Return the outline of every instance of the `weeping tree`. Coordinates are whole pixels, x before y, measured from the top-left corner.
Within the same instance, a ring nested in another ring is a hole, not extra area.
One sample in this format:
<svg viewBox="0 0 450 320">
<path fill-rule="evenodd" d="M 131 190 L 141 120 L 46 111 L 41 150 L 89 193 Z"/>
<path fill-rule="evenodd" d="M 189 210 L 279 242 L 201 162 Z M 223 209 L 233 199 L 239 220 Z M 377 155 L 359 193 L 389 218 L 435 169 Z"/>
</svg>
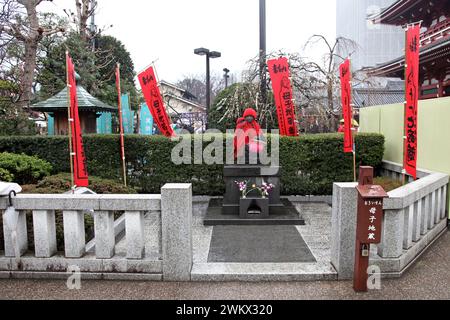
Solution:
<svg viewBox="0 0 450 320">
<path fill-rule="evenodd" d="M 339 52 L 347 52 L 350 57 L 357 48 L 357 44 L 353 41 L 343 37 L 339 37 L 332 42 L 322 35 L 312 35 L 303 48 L 307 49 L 308 47 L 321 45 L 326 50 L 322 58 L 322 63 L 318 63 L 313 61 L 304 62 L 303 71 L 315 80 L 316 88 L 317 92 L 324 92 L 326 97 L 326 104 L 322 106 L 321 111 L 328 123 L 330 131 L 336 131 L 338 126 L 338 121 L 341 115 L 340 92 L 339 66 L 347 57 L 340 56 Z"/>
<path fill-rule="evenodd" d="M 236 126 L 236 120 L 242 116 L 246 108 L 254 108 L 258 114 L 258 121 L 261 125 L 263 129 L 277 129 L 278 125 L 274 103 L 273 94 L 269 94 L 268 101 L 267 105 L 272 107 L 267 109 L 266 106 L 260 103 L 260 88 L 258 83 L 252 82 L 245 82 L 241 83 L 236 83 L 219 93 L 212 106 L 209 116 L 209 120 L 210 128 L 220 129 L 223 133 L 228 129 L 234 129 Z"/>
</svg>

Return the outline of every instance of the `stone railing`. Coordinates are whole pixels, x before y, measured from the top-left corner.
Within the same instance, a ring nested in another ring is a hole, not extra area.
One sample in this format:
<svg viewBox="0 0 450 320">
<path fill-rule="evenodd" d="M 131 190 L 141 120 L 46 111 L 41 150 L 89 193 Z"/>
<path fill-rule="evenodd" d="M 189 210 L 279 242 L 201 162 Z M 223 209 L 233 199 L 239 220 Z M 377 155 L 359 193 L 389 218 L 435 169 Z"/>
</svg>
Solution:
<svg viewBox="0 0 450 320">
<path fill-rule="evenodd" d="M 449 182 L 449 176 L 445 174 L 422 171 L 419 174 L 420 179 L 388 193 L 390 198 L 384 200 L 384 217 L 381 244 L 372 248 L 370 264 L 380 267 L 383 276 L 401 276 L 408 268 L 424 251 L 430 245 L 445 232 L 447 224 L 447 186 Z M 353 275 L 355 248 L 357 194 L 355 183 L 336 183 L 334 187 L 333 195 L 332 256 L 332 263 L 337 270 L 341 279 L 350 279 Z M 401 179 L 401 166 L 387 162 L 384 165 L 384 174 L 391 177 Z"/>
<path fill-rule="evenodd" d="M 426 248 L 447 228 L 447 188 L 449 181 L 449 176 L 445 174 L 428 172 L 423 170 L 418 173 L 420 179 L 388 193 L 389 197 L 384 204 L 384 217 L 382 242 L 378 247 L 377 254 L 373 254 L 374 263 L 378 263 L 385 274 L 393 273 L 393 275 L 403 272 L 416 258 Z M 384 169 L 400 179 L 402 166 L 385 161 Z"/>
<path fill-rule="evenodd" d="M 16 230 L 12 231 L 3 221 L 4 239 L 4 252 L 0 252 L 0 277 L 33 278 L 51 277 L 67 277 L 67 270 L 75 265 L 82 278 L 97 279 L 137 279 L 177 281 L 189 281 L 192 264 L 191 220 L 192 216 L 192 186 L 188 184 L 167 184 L 161 190 L 161 195 L 34 195 L 20 194 L 11 201 L 18 217 Z M 147 257 L 145 253 L 146 238 L 144 231 L 144 214 L 155 211 L 160 217 L 159 230 L 161 242 L 161 250 L 157 256 Z M 114 229 L 114 215 L 118 212 L 125 214 L 125 230 L 126 254 L 115 254 L 116 240 Z M 95 244 L 94 253 L 86 252 L 85 217 L 86 212 L 93 214 L 94 220 Z M 63 211 L 64 253 L 57 252 L 57 241 L 55 211 Z M 28 234 L 26 216 L 27 212 L 32 212 L 34 249 L 28 248 Z M 0 212 L 6 210 L 9 204 L 7 198 L 0 198 Z"/>
</svg>

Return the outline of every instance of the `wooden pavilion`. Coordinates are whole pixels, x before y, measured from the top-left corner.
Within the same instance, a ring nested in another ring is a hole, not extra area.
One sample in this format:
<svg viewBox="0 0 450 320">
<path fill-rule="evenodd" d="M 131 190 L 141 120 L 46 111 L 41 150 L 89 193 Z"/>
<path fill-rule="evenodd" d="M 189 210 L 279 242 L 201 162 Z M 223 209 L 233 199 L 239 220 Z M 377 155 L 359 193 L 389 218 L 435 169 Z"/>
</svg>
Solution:
<svg viewBox="0 0 450 320">
<path fill-rule="evenodd" d="M 102 102 L 88 93 L 81 85 L 77 85 L 77 92 L 80 122 L 80 123 L 83 134 L 93 134 L 97 133 L 97 118 L 101 116 L 104 113 L 117 113 L 118 109 L 110 106 Z M 65 88 L 53 97 L 45 101 L 40 102 L 31 106 L 31 110 L 45 113 L 49 116 L 54 118 L 54 135 L 68 135 L 68 97 L 67 88 Z"/>
</svg>

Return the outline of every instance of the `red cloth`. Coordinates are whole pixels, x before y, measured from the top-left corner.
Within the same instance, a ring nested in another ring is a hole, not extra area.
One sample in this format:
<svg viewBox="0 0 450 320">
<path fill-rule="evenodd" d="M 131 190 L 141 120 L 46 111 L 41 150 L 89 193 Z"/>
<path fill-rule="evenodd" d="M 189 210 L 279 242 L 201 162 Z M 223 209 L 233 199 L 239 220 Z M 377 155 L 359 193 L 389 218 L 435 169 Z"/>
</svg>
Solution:
<svg viewBox="0 0 450 320">
<path fill-rule="evenodd" d="M 345 128 L 344 125 L 340 125 L 338 131 L 340 133 L 344 133 L 345 132 Z"/>
<path fill-rule="evenodd" d="M 261 129 L 260 125 L 256 122 L 257 117 L 257 113 L 254 109 L 248 108 L 250 109 L 245 110 L 243 117 L 244 118 L 251 116 L 255 119 L 250 123 L 247 121 L 242 122 L 237 125 L 234 140 L 235 156 L 236 158 L 241 150 L 245 145 L 249 145 L 252 141 L 259 137 L 261 133 Z M 244 135 L 245 139 L 242 137 L 238 137 L 238 135 Z"/>
</svg>

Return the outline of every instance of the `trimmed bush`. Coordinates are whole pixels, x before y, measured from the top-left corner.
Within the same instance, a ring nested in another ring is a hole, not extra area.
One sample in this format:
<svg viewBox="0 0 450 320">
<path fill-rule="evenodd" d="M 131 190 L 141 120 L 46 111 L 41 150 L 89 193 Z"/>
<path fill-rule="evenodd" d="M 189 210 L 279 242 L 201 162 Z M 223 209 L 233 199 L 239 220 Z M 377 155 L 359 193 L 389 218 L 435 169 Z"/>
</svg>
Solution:
<svg viewBox="0 0 450 320">
<path fill-rule="evenodd" d="M 15 154 L 4 152 L 6 153 L 0 153 L 0 178 L 4 178 L 9 182 L 13 181 L 20 184 L 29 184 L 36 183 L 43 178 L 51 174 L 52 168 L 51 164 L 34 156 L 28 156 L 24 154 Z"/>
<path fill-rule="evenodd" d="M 24 193 L 59 194 L 69 191 L 71 188 L 71 178 L 69 173 L 63 173 L 56 175 L 47 177 L 42 180 L 36 185 L 26 185 L 22 186 Z M 136 194 L 136 190 L 130 187 L 125 187 L 124 185 L 117 181 L 95 177 L 89 177 L 89 188 L 98 194 Z"/>
<path fill-rule="evenodd" d="M 392 191 L 403 186 L 402 182 L 391 178 L 389 177 L 377 177 L 375 178 L 374 179 L 374 184 L 382 186 L 385 191 L 388 192 Z"/>
<path fill-rule="evenodd" d="M 334 181 L 344 182 L 353 181 L 353 167 L 352 154 L 343 154 L 343 134 L 321 134 L 319 135 L 306 135 L 296 138 L 282 137 L 280 141 L 280 160 L 282 169 L 282 193 L 288 195 L 326 195 L 332 193 L 332 185 Z M 125 148 L 130 185 L 143 193 L 160 193 L 160 188 L 166 183 L 193 183 L 194 193 L 198 195 L 224 195 L 223 165 L 174 165 L 171 160 L 172 148 L 179 143 L 161 136 L 142 136 L 130 135 L 125 137 Z M 0 152 L 4 151 L 36 155 L 52 164 L 54 173 L 69 172 L 70 168 L 67 137 L 0 137 Z M 90 175 L 119 181 L 121 177 L 120 141 L 118 135 L 92 135 L 84 137 L 88 171 Z M 384 150 L 384 136 L 376 134 L 356 134 L 357 165 L 369 165 L 377 168 L 381 166 Z M 203 148 L 211 143 L 204 142 Z"/>
<path fill-rule="evenodd" d="M 8 170 L 1 168 L 0 169 L 0 181 L 7 182 L 13 182 L 14 178 L 14 177 Z"/>
</svg>

